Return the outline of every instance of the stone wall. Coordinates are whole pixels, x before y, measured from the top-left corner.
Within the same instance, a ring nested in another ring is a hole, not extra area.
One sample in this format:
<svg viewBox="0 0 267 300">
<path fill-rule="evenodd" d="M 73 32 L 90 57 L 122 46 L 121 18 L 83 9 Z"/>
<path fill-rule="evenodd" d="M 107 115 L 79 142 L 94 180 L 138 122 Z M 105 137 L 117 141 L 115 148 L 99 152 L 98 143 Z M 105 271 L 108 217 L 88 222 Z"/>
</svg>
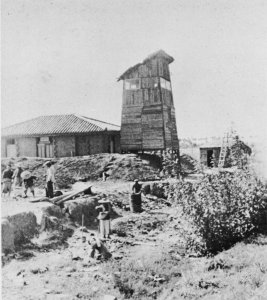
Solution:
<svg viewBox="0 0 267 300">
<path fill-rule="evenodd" d="M 100 132 L 102 133 L 95 134 L 75 136 L 59 136 L 53 137 L 54 153 L 54 157 L 62 157 L 81 156 L 93 154 L 104 153 L 110 153 L 110 143 L 112 138 L 114 141 L 114 153 L 120 153 L 120 134 L 118 133 Z M 37 145 L 37 138 L 29 137 L 23 138 L 17 138 L 15 139 L 17 151 L 17 156 L 36 157 L 38 156 Z M 1 157 L 7 157 L 6 144 L 6 139 L 2 139 L 1 148 Z"/>
<path fill-rule="evenodd" d="M 104 136 L 102 135 L 92 135 L 90 139 L 90 154 L 95 154 L 103 152 L 104 148 L 105 141 L 104 140 Z"/>
<path fill-rule="evenodd" d="M 2 158 L 7 156 L 6 149 L 6 139 L 2 138 L 1 141 L 1 156 Z"/>
<path fill-rule="evenodd" d="M 90 155 L 90 136 L 77 136 L 75 137 L 76 141 L 76 154 L 77 156 L 81 156 Z"/>
<path fill-rule="evenodd" d="M 75 137 L 73 136 L 62 136 L 60 137 L 55 137 L 55 144 L 56 150 L 55 148 L 56 156 L 59 157 L 66 157 L 75 156 L 76 154 L 75 141 Z"/>
<path fill-rule="evenodd" d="M 16 139 L 18 150 L 18 151 L 17 155 L 20 156 L 33 157 L 37 157 L 37 140 L 36 138 L 26 137 L 24 138 L 20 138 Z"/>
<path fill-rule="evenodd" d="M 115 140 L 114 138 L 115 142 L 115 153 L 120 153 L 121 152 L 120 141 L 120 134 L 116 134 L 118 135 L 115 135 Z"/>
<path fill-rule="evenodd" d="M 76 154 L 77 156 L 81 156 L 100 153 L 110 153 L 111 149 L 110 150 L 110 145 L 112 138 L 114 141 L 114 153 L 119 153 L 120 151 L 120 138 L 119 134 L 100 133 L 98 134 L 93 134 L 89 135 L 77 136 L 75 137 L 76 141 Z"/>
</svg>

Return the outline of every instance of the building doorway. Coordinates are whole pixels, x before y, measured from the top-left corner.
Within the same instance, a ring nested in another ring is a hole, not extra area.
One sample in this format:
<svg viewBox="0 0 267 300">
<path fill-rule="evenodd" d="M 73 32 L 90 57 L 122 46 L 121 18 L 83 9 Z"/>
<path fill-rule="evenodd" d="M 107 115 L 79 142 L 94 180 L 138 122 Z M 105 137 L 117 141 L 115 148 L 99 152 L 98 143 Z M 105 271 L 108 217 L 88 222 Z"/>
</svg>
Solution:
<svg viewBox="0 0 267 300">
<path fill-rule="evenodd" d="M 7 157 L 16 157 L 17 155 L 17 151 L 15 141 L 15 139 L 8 139 L 7 142 L 6 150 L 7 152 Z"/>
<path fill-rule="evenodd" d="M 214 155 L 213 150 L 207 150 L 207 166 L 210 168 L 214 166 Z"/>
<path fill-rule="evenodd" d="M 116 137 L 112 136 L 110 138 L 109 153 L 114 153 L 115 151 L 115 138 Z"/>
<path fill-rule="evenodd" d="M 55 145 L 51 144 L 49 137 L 41 137 L 39 142 L 37 146 L 38 152 L 38 157 L 46 158 L 50 158 L 54 157 L 54 146 Z"/>
</svg>

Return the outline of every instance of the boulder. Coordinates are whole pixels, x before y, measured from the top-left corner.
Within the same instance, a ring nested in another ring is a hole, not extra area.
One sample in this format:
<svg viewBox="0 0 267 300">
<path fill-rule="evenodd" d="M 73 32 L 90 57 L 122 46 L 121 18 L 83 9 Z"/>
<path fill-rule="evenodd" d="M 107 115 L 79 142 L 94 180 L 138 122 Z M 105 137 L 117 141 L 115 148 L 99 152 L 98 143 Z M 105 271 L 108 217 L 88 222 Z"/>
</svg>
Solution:
<svg viewBox="0 0 267 300">
<path fill-rule="evenodd" d="M 9 223 L 13 225 L 14 229 L 14 242 L 15 246 L 19 245 L 28 240 L 34 237 L 34 235 L 38 232 L 38 228 L 37 221 L 35 214 L 32 212 L 23 212 L 25 213 L 20 213 L 12 216 L 8 216 L 7 219 Z"/>
<path fill-rule="evenodd" d="M 104 295 L 103 300 L 117 300 L 117 297 L 110 295 Z"/>
<path fill-rule="evenodd" d="M 14 241 L 15 236 L 14 231 L 14 227 L 7 219 L 3 219 L 1 223 L 2 235 L 2 253 L 5 253 L 14 251 L 14 246 L 15 248 Z"/>
<path fill-rule="evenodd" d="M 56 205 L 53 205 L 46 207 L 42 209 L 42 212 L 46 215 L 51 216 L 55 216 L 53 217 L 59 218 L 59 219 L 64 217 L 64 215 L 60 207 Z"/>
<path fill-rule="evenodd" d="M 70 214 L 72 220 L 76 222 L 81 225 L 82 225 L 82 215 L 84 215 L 84 226 L 93 226 L 95 225 L 95 221 L 98 214 L 97 210 L 95 208 L 98 204 L 98 200 L 99 202 L 100 198 L 96 196 L 97 197 L 79 198 L 64 203 L 65 208 L 67 208 Z"/>
</svg>

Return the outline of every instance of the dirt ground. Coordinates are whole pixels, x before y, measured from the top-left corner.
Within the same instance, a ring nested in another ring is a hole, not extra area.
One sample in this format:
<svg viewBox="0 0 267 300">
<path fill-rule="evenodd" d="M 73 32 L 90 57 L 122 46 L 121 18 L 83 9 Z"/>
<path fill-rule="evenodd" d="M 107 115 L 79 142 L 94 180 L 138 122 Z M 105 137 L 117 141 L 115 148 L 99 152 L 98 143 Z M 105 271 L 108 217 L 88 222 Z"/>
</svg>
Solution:
<svg viewBox="0 0 267 300">
<path fill-rule="evenodd" d="M 133 214 L 118 207 L 115 208 L 121 217 L 112 221 L 115 232 L 105 243 L 113 257 L 107 262 L 101 262 L 89 257 L 91 247 L 87 242 L 91 233 L 97 230 L 89 228 L 84 233 L 79 226 L 74 227 L 74 233 L 61 243 L 52 243 L 56 238 L 56 233 L 50 232 L 44 232 L 32 240 L 32 244 L 17 252 L 11 260 L 2 267 L 2 299 L 105 299 L 104 295 L 111 295 L 120 299 L 245 299 L 267 299 L 267 262 L 266 258 L 267 244 L 266 236 L 256 237 L 247 242 L 238 244 L 230 250 L 221 253 L 215 257 L 199 257 L 187 251 L 183 232 L 187 225 L 186 221 L 181 219 L 177 208 L 170 207 L 159 198 L 155 197 L 143 197 L 144 203 L 144 212 L 140 214 Z M 99 193 L 116 196 L 119 202 L 128 201 L 129 191 L 129 183 L 121 181 L 95 182 L 94 190 Z"/>
<path fill-rule="evenodd" d="M 91 247 L 88 243 L 90 233 L 97 231 L 91 229 L 86 232 L 82 232 L 77 226 L 74 233 L 66 242 L 53 249 L 48 249 L 43 247 L 43 242 L 51 238 L 51 233 L 42 233 L 39 237 L 32 240 L 34 245 L 40 245 L 40 247 L 31 247 L 23 249 L 8 263 L 3 268 L 3 276 L 2 295 L 3 299 L 78 299 L 79 295 L 91 295 L 92 298 L 85 297 L 84 299 L 95 299 L 95 297 L 101 297 L 101 287 L 96 288 L 90 285 L 90 278 L 95 279 L 98 275 L 99 266 L 102 264 L 89 257 Z M 120 236 L 122 231 L 118 230 L 118 234 L 112 235 L 111 239 L 106 241 L 106 245 L 113 255 L 113 260 L 119 260 L 126 257 L 134 257 L 135 252 L 150 251 L 154 250 L 165 241 L 165 235 L 160 235 L 169 214 L 167 207 L 167 211 L 151 210 L 147 210 L 140 214 L 132 214 L 128 211 L 124 211 L 119 208 L 117 210 L 127 224 L 127 236 Z M 96 193 L 104 193 L 107 195 L 116 195 L 117 199 L 128 202 L 130 187 L 130 183 L 121 181 L 108 181 L 104 182 L 93 182 L 93 191 Z M 49 204 L 45 203 L 29 203 L 34 198 L 30 197 L 26 199 L 6 199 L 2 206 L 2 215 L 30 210 L 37 211 Z M 112 281 L 111 274 L 104 275 Z M 86 242 L 83 242 L 82 237 L 86 237 Z M 154 207 L 159 208 L 155 201 Z M 78 183 L 74 188 L 80 187 Z M 152 229 L 150 224 L 154 224 Z"/>
</svg>

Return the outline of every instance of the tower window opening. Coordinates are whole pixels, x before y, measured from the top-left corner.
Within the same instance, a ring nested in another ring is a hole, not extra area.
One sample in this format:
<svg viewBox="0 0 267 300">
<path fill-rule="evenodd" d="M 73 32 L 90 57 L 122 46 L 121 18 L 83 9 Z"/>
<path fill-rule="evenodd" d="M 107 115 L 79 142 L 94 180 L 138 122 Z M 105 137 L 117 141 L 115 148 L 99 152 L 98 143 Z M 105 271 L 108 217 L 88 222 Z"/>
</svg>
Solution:
<svg viewBox="0 0 267 300">
<path fill-rule="evenodd" d="M 128 90 L 133 90 L 140 89 L 140 79 L 125 79 L 124 84 L 125 89 Z"/>
<path fill-rule="evenodd" d="M 161 77 L 160 80 L 161 88 L 167 89 L 167 90 L 171 91 L 171 85 L 170 81 L 168 81 Z"/>
</svg>

